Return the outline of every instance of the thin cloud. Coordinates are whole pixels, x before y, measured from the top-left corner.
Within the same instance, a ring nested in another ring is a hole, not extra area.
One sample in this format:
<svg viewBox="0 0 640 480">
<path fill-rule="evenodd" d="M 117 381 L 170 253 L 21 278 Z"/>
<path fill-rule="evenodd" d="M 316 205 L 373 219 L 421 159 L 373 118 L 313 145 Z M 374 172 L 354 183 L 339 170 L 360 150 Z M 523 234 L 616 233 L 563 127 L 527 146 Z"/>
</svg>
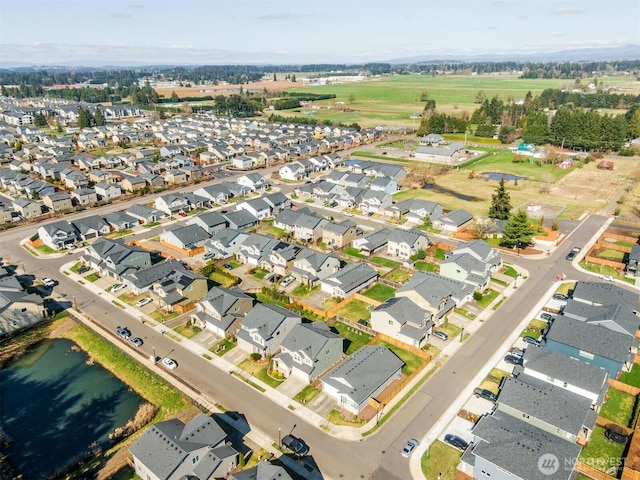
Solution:
<svg viewBox="0 0 640 480">
<path fill-rule="evenodd" d="M 554 15 L 571 15 L 580 14 L 584 13 L 584 10 L 577 9 L 575 8 L 561 7 L 553 10 L 550 13 Z"/>
</svg>

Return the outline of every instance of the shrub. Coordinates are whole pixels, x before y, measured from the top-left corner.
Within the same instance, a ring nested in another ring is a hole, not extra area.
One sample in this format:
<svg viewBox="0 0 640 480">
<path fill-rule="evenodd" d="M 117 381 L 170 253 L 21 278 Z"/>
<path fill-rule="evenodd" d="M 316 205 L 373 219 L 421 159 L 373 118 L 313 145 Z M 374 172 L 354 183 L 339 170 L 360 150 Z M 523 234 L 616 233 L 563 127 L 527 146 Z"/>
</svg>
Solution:
<svg viewBox="0 0 640 480">
<path fill-rule="evenodd" d="M 476 291 L 473 294 L 473 299 L 478 302 L 482 300 L 483 296 L 482 292 Z"/>
<path fill-rule="evenodd" d="M 251 356 L 250 357 L 253 362 L 257 362 L 261 360 L 262 356 L 261 354 L 257 353 L 253 353 L 249 355 Z"/>
</svg>

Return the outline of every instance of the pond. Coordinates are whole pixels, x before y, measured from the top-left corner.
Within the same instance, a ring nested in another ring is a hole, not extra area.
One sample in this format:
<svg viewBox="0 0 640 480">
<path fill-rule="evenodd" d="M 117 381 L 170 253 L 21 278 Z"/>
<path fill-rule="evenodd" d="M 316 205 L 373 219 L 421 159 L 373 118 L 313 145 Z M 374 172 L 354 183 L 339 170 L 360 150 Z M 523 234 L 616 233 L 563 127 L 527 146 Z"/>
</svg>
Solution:
<svg viewBox="0 0 640 480">
<path fill-rule="evenodd" d="M 526 177 L 510 174 L 501 173 L 497 172 L 482 172 L 477 175 L 476 178 L 488 181 L 499 181 L 503 179 L 508 182 L 523 181 L 529 180 Z"/>
<path fill-rule="evenodd" d="M 4 449 L 10 464 L 25 480 L 47 478 L 89 453 L 92 443 L 103 447 L 109 445 L 108 434 L 133 418 L 143 400 L 112 374 L 97 364 L 91 364 L 89 356 L 69 340 L 57 339 L 43 341 L 32 351 L 0 371 L 0 423 L 4 440 L 9 442 Z"/>
</svg>

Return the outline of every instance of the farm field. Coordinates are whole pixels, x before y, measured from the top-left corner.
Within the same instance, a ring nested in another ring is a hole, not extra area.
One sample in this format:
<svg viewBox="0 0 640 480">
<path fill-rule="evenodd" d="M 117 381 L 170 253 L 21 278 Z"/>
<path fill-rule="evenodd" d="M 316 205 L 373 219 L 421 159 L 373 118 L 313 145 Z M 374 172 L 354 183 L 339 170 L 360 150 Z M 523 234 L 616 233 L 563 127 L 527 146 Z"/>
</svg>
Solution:
<svg viewBox="0 0 640 480">
<path fill-rule="evenodd" d="M 511 205 L 516 209 L 525 207 L 528 202 L 540 202 L 546 210 L 553 211 L 561 218 L 577 218 L 586 211 L 594 212 L 607 208 L 617 192 L 631 179 L 636 175 L 637 162 L 631 158 L 615 158 L 615 170 L 599 170 L 596 161 L 587 164 L 581 163 L 569 170 L 560 170 L 551 165 L 538 166 L 534 163 L 512 163 L 510 152 L 502 152 L 479 161 L 470 166 L 466 166 L 435 178 L 436 189 L 404 190 L 393 195 L 395 202 L 410 198 L 418 198 L 441 203 L 445 209 L 452 210 L 463 208 L 475 215 L 486 216 L 498 182 L 469 177 L 485 172 L 497 172 L 523 176 L 531 179 L 515 182 L 506 180 L 505 185 L 511 197 Z M 625 216 L 626 208 L 630 216 L 635 204 L 625 203 L 614 205 L 621 208 L 621 214 Z M 635 198 L 635 191 L 623 192 L 625 198 Z"/>
<path fill-rule="evenodd" d="M 336 99 L 313 102 L 318 108 L 304 108 L 273 112 L 285 116 L 309 116 L 321 120 L 331 120 L 349 124 L 355 122 L 366 128 L 383 124 L 412 127 L 418 125 L 418 120 L 411 120 L 410 115 L 422 113 L 425 102 L 420 100 L 421 94 L 426 91 L 428 98 L 436 101 L 438 112 L 459 115 L 465 113 L 469 115 L 479 106 L 475 101 L 478 92 L 483 91 L 488 99 L 496 95 L 505 100 L 509 98 L 522 99 L 529 90 L 534 96 L 549 88 L 559 88 L 573 86 L 573 80 L 547 79 L 519 79 L 516 74 L 502 75 L 397 75 L 372 78 L 362 82 L 317 86 L 303 85 L 302 79 L 312 74 L 297 73 L 298 82 L 278 81 L 267 80 L 244 85 L 242 89 L 261 92 L 265 89 L 271 92 L 285 91 L 306 92 L 317 94 L 336 94 Z M 191 97 L 239 93 L 240 85 L 218 85 L 168 88 L 157 88 L 158 94 L 168 99 L 174 90 L 179 97 Z M 609 77 L 603 79 L 604 87 L 621 86 L 630 88 L 634 92 L 640 88 L 630 77 Z M 353 102 L 348 101 L 352 94 Z"/>
</svg>

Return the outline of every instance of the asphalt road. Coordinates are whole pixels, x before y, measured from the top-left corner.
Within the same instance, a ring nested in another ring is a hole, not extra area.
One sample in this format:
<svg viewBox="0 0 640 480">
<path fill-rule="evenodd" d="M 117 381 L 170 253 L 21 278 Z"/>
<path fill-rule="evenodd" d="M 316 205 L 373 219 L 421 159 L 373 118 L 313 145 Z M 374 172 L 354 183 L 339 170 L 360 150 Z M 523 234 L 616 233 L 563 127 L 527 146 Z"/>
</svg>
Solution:
<svg viewBox="0 0 640 480">
<path fill-rule="evenodd" d="M 536 303 L 540 292 L 546 291 L 558 273 L 566 273 L 570 279 L 586 280 L 594 277 L 571 269 L 571 264 L 563 258 L 574 245 L 582 246 L 597 232 L 607 217 L 592 216 L 587 218 L 553 254 L 540 260 L 532 260 L 521 257 L 509 257 L 506 261 L 526 268 L 531 275 L 476 333 L 465 342 L 465 348 L 447 361 L 377 433 L 359 442 L 348 442 L 339 440 L 304 422 L 290 411 L 271 402 L 255 389 L 210 365 L 207 361 L 183 349 L 180 345 L 127 315 L 109 302 L 92 294 L 58 272 L 61 265 L 78 256 L 65 256 L 45 261 L 32 256 L 18 245 L 20 240 L 34 234 L 35 225 L 13 229 L 0 234 L 0 256 L 19 265 L 18 272 L 22 273 L 23 269 L 39 278 L 50 276 L 59 280 L 60 284 L 55 291 L 73 295 L 80 310 L 100 322 L 107 332 L 115 332 L 115 327 L 120 324 L 128 326 L 134 335 L 142 337 L 145 343 L 140 349 L 149 356 L 155 347 L 157 357 L 170 356 L 180 364 L 175 374 L 226 407 L 243 415 L 255 426 L 275 439 L 281 427 L 283 435 L 291 431 L 302 438 L 311 446 L 310 455 L 325 475 L 333 479 L 382 479 L 387 480 L 411 478 L 407 459 L 400 456 L 400 450 L 409 437 L 421 438 L 435 424 L 466 386 Z M 561 227 L 569 232 L 573 225 L 567 224 Z M 136 348 L 123 343 L 123 350 Z M 123 208 L 119 203 L 113 210 Z"/>
</svg>

